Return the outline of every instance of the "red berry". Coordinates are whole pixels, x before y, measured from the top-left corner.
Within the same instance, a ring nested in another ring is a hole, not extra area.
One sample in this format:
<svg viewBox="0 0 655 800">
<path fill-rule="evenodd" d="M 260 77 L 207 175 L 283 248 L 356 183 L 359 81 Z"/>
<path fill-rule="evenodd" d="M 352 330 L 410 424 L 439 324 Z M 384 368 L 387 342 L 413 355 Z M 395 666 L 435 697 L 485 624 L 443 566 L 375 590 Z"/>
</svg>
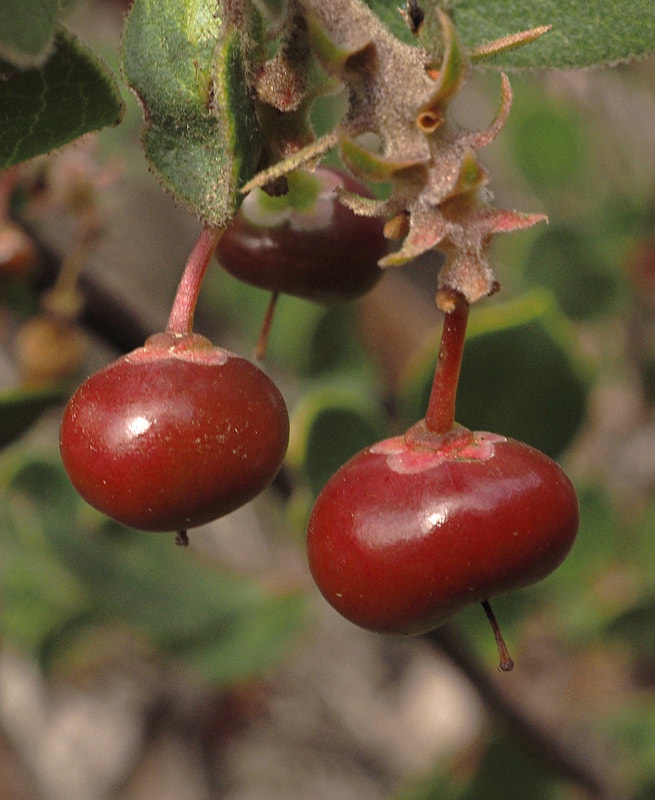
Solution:
<svg viewBox="0 0 655 800">
<path fill-rule="evenodd" d="M 314 173 L 299 171 L 289 176 L 289 193 L 280 197 L 271 197 L 261 190 L 255 190 L 246 197 L 236 216 L 218 244 L 217 251 L 218 260 L 227 271 L 247 283 L 278 293 L 285 293 L 320 302 L 340 302 L 355 299 L 370 290 L 381 277 L 382 271 L 377 262 L 388 252 L 381 219 L 356 215 L 339 201 L 335 189 L 340 188 L 368 197 L 372 196 L 367 188 L 344 172 L 318 167 Z"/>
<path fill-rule="evenodd" d="M 317 585 L 329 603 L 353 623 L 378 632 L 416 634 L 432 629 L 463 607 L 539 581 L 560 564 L 572 546 L 578 527 L 578 504 L 574 488 L 560 467 L 547 456 L 520 442 L 493 434 L 475 432 L 459 427 L 440 435 L 429 432 L 422 421 L 404 435 L 383 441 L 360 451 L 329 480 L 315 503 L 309 523 L 307 546 L 310 567 Z"/>
<path fill-rule="evenodd" d="M 166 333 L 153 336 L 142 347 L 121 358 L 89 378 L 72 397 L 65 411 L 60 432 L 60 445 L 64 465 L 75 488 L 93 506 L 121 523 L 140 529 L 160 531 L 186 530 L 227 514 L 256 496 L 273 480 L 284 458 L 289 433 L 287 409 L 275 384 L 256 366 L 196 334 L 178 335 Z"/>
</svg>

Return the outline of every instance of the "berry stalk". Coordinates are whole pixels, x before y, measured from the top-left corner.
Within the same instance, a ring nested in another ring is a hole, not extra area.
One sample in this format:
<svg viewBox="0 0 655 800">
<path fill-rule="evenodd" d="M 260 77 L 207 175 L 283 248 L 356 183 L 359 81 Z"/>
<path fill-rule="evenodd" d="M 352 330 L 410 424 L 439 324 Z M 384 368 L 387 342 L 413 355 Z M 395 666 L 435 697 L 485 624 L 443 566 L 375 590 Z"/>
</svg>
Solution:
<svg viewBox="0 0 655 800">
<path fill-rule="evenodd" d="M 192 333 L 195 310 L 203 280 L 212 257 L 224 230 L 223 228 L 216 228 L 206 225 L 203 229 L 190 254 L 184 269 L 176 294 L 166 328 L 166 332 L 178 335 L 184 335 Z"/>
<path fill-rule="evenodd" d="M 500 627 L 494 613 L 488 600 L 483 600 L 481 604 L 493 631 L 499 655 L 499 670 L 502 672 L 508 672 L 512 670 L 514 666 L 513 660 L 509 654 L 507 647 L 501 632 Z"/>
<path fill-rule="evenodd" d="M 263 360 L 265 356 L 270 332 L 279 296 L 279 292 L 273 291 L 270 298 L 255 349 L 255 356 L 258 361 Z"/>
<path fill-rule="evenodd" d="M 438 358 L 431 393 L 425 418 L 425 423 L 428 430 L 436 434 L 446 433 L 453 428 L 455 421 L 455 408 L 457 388 L 462 360 L 469 310 L 469 302 L 462 296 L 458 296 L 455 300 L 453 308 L 445 316 Z"/>
</svg>

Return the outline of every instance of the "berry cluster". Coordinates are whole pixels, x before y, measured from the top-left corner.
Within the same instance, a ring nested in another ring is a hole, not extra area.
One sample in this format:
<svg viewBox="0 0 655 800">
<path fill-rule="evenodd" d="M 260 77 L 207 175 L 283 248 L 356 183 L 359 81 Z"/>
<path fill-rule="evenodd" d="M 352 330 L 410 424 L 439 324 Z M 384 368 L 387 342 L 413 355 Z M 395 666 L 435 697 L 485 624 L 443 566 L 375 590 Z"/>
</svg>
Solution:
<svg viewBox="0 0 655 800">
<path fill-rule="evenodd" d="M 439 55 L 397 42 L 363 3 L 354 17 L 336 12 L 352 7 L 342 0 L 333 4 L 304 0 L 296 4 L 278 54 L 263 66 L 254 85 L 268 116 L 289 115 L 268 147 L 273 162 L 244 188 L 250 192 L 227 230 L 206 224 L 183 274 L 166 330 L 88 379 L 73 396 L 64 414 L 60 439 L 63 462 L 74 485 L 90 504 L 125 524 L 152 531 L 177 530 L 179 543 L 187 543 L 187 529 L 220 517 L 249 501 L 272 482 L 284 459 L 289 433 L 288 413 L 279 390 L 260 368 L 193 332 L 193 315 L 203 278 L 215 250 L 223 267 L 237 277 L 273 293 L 256 352 L 262 357 L 277 295 L 285 292 L 319 302 L 350 301 L 371 289 L 380 277 L 380 266 L 399 264 L 437 246 L 447 257 L 439 277 L 438 304 L 445 313 L 440 353 L 425 418 L 400 435 L 368 446 L 337 471 L 322 489 L 310 515 L 307 537 L 308 565 L 323 596 L 346 618 L 373 631 L 414 634 L 430 630 L 471 602 L 481 602 L 497 635 L 502 669 L 511 668 L 488 598 L 538 581 L 560 564 L 572 545 L 578 528 L 578 502 L 572 485 L 557 463 L 529 446 L 495 433 L 471 431 L 455 423 L 455 401 L 470 304 L 499 288 L 487 258 L 493 235 L 533 225 L 543 217 L 492 208 L 485 186 L 488 179 L 475 154 L 498 134 L 510 108 L 511 92 L 504 77 L 501 111 L 489 131 L 465 132 L 449 120 L 448 105 L 466 78 L 471 54 L 463 52 L 449 17 L 438 12 L 443 48 Z M 348 89 L 349 107 L 337 130 L 322 143 L 312 141 L 302 117 L 313 95 L 296 80 L 314 56 L 323 69 Z M 358 178 L 390 183 L 388 199 L 379 201 L 351 175 L 327 168 L 301 169 L 337 143 L 344 162 Z M 487 54 L 531 40 L 541 29 L 487 47 Z M 362 143 L 361 134 L 375 134 L 381 146 L 374 152 Z M 419 34 L 423 20 L 408 14 L 409 26 Z M 386 239 L 403 240 L 399 248 L 388 255 Z"/>
</svg>

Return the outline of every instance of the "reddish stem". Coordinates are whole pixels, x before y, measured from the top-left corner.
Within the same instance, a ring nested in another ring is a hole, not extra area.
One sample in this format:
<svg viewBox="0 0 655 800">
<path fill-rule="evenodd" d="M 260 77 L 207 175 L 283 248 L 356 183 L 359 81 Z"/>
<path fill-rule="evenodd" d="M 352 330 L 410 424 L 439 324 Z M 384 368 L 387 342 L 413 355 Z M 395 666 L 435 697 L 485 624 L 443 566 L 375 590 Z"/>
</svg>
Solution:
<svg viewBox="0 0 655 800">
<path fill-rule="evenodd" d="M 214 252 L 223 233 L 224 229 L 211 227 L 206 225 L 200 235 L 190 254 L 178 287 L 166 328 L 167 332 L 180 335 L 192 333 L 194 315 L 202 282 Z"/>
<path fill-rule="evenodd" d="M 19 179 L 19 167 L 15 165 L 0 172 L 0 220 L 5 220 L 9 218 L 9 214 L 12 194 L 16 187 Z"/>
<path fill-rule="evenodd" d="M 267 308 L 255 349 L 255 356 L 258 361 L 263 360 L 265 356 L 271 327 L 279 295 L 278 291 L 273 291 L 269 302 Z"/>
<path fill-rule="evenodd" d="M 455 421 L 455 402 L 464 346 L 469 309 L 469 303 L 462 297 L 457 300 L 452 310 L 445 314 L 439 353 L 432 388 L 425 419 L 426 428 L 436 434 L 445 433 L 452 429 Z"/>
</svg>

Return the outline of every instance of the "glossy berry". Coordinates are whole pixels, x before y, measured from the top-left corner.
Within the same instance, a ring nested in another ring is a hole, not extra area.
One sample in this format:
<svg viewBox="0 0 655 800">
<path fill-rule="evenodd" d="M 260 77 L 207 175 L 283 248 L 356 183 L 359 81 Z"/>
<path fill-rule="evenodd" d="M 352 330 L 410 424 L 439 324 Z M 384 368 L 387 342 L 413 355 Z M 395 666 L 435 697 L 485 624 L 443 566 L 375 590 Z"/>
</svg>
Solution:
<svg viewBox="0 0 655 800">
<path fill-rule="evenodd" d="M 245 199 L 236 216 L 218 244 L 217 255 L 222 266 L 233 275 L 250 284 L 278 293 L 285 293 L 324 303 L 348 301 L 363 295 L 375 285 L 383 273 L 377 262 L 388 252 L 381 219 L 356 215 L 339 201 L 335 189 L 342 188 L 371 198 L 370 190 L 344 172 L 318 167 L 314 173 L 299 171 L 289 176 L 289 193 L 279 197 L 271 197 L 259 189 L 252 191 Z"/>
<path fill-rule="evenodd" d="M 458 426 L 444 434 L 433 434 L 420 422 L 404 435 L 383 441 L 358 453 L 329 480 L 315 503 L 309 523 L 307 544 L 309 564 L 315 581 L 328 602 L 353 623 L 378 632 L 414 634 L 430 630 L 467 605 L 537 582 L 558 566 L 571 548 L 578 528 L 578 503 L 572 484 L 555 461 L 523 443 L 493 434 L 469 431 Z"/>
<path fill-rule="evenodd" d="M 220 348 L 200 335 L 162 333 L 149 338 L 144 346 L 115 361 L 88 379 L 76 392 L 65 410 L 59 438 L 63 463 L 74 486 L 91 505 L 120 522 L 139 529 L 158 531 L 183 531 L 227 514 L 259 494 L 274 478 L 285 455 L 288 438 L 288 415 L 282 396 L 272 381 L 252 363 Z"/>
</svg>

